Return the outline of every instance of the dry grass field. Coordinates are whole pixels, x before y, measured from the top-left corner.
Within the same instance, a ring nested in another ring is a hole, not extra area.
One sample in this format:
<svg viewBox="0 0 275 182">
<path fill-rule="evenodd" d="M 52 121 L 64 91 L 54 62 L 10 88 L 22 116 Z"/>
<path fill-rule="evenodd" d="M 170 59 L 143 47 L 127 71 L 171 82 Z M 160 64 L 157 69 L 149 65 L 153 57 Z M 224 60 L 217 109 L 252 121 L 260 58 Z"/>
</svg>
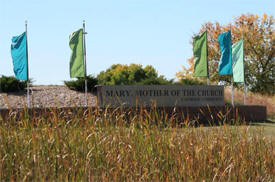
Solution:
<svg viewBox="0 0 275 182">
<path fill-rule="evenodd" d="M 271 121 L 267 123 L 256 123 L 252 125 L 245 125 L 236 121 L 236 125 L 209 126 L 191 127 L 188 120 L 179 126 L 175 118 L 159 113 L 154 109 L 150 111 L 142 110 L 138 112 L 134 110 L 126 114 L 119 108 L 115 110 L 89 110 L 80 109 L 76 111 L 59 112 L 53 108 L 44 115 L 32 116 L 25 112 L 19 115 L 14 111 L 10 113 L 8 118 L 4 119 L 0 117 L 0 181 L 275 181 L 275 124 Z M 247 103 L 267 105 L 269 117 L 274 114 L 274 97 L 263 97 L 255 95 L 248 95 Z M 240 104 L 242 99 L 241 94 L 236 91 L 236 99 Z M 230 100 L 230 95 L 226 89 L 226 99 Z"/>
</svg>

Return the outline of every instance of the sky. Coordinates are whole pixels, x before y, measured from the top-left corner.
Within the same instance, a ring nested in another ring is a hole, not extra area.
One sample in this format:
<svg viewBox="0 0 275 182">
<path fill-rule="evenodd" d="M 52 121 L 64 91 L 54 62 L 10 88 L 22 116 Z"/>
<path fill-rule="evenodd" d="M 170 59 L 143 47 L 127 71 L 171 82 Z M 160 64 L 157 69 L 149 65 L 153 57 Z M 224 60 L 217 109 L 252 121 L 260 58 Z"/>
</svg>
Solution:
<svg viewBox="0 0 275 182">
<path fill-rule="evenodd" d="M 193 34 L 198 33 L 202 25 L 207 22 L 218 22 L 224 25 L 229 23 L 242 14 L 252 13 L 261 16 L 265 13 L 274 16 L 275 10 L 275 0 L 232 0 L 228 1 L 212 0 L 101 0 L 0 0 L 0 74 L 9 76 L 14 75 L 10 50 L 11 38 L 25 32 L 25 19 L 28 23 L 29 74 L 35 85 L 51 85 L 63 84 L 63 80 L 71 80 L 69 73 L 69 63 L 71 51 L 69 47 L 69 35 L 75 31 L 82 27 L 83 19 L 86 23 L 86 33 L 87 73 L 95 76 L 108 68 L 113 64 L 127 64 L 134 63 L 144 65 L 153 65 L 160 75 L 164 75 L 168 79 L 175 78 L 175 73 L 181 70 L 183 66 L 188 66 L 187 59 L 192 56 L 192 46 L 190 43 Z"/>
</svg>

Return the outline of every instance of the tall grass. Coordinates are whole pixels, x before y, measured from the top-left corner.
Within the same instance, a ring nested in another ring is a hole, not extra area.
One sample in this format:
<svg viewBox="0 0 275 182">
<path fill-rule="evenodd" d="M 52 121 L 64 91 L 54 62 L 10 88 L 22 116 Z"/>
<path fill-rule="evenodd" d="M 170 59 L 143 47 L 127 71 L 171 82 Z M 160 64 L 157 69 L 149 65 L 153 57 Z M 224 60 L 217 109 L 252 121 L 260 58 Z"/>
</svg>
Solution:
<svg viewBox="0 0 275 182">
<path fill-rule="evenodd" d="M 259 94 L 261 93 L 256 93 L 248 92 L 246 95 L 246 104 L 249 105 L 265 105 L 267 108 L 267 115 L 269 116 L 273 116 L 275 119 L 275 95 L 271 96 L 265 95 Z M 241 90 L 234 89 L 234 100 L 236 104 L 243 104 L 243 91 Z M 225 88 L 225 101 L 229 103 L 231 103 L 231 88 L 227 88 L 229 87 Z"/>
<path fill-rule="evenodd" d="M 133 110 L 127 113 L 119 109 L 113 110 L 83 110 L 60 112 L 56 110 L 36 115 L 30 115 L 26 112 L 21 113 L 11 112 L 8 119 L 0 118 L 0 181 L 205 181 L 273 181 L 275 173 L 275 157 L 274 142 L 265 137 L 262 130 L 255 132 L 250 131 L 249 127 L 237 127 L 225 125 L 216 127 L 189 127 L 186 120 L 183 128 L 174 118 L 164 113 L 159 113 L 153 110 L 149 111 L 143 110 L 139 111 Z"/>
</svg>

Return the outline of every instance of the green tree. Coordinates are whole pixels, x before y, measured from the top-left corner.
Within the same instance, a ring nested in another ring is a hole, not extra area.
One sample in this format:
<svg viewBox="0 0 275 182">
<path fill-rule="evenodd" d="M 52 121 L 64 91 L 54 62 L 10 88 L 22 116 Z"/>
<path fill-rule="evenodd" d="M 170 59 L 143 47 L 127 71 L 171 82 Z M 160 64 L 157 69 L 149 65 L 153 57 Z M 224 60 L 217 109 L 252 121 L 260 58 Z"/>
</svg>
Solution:
<svg viewBox="0 0 275 182">
<path fill-rule="evenodd" d="M 114 64 L 109 68 L 105 71 L 100 72 L 100 73 L 97 77 L 99 84 L 106 85 L 123 85 L 144 84 L 168 84 L 173 82 L 173 80 L 168 80 L 163 76 L 161 75 L 159 76 L 156 70 L 150 65 L 149 65 L 144 68 L 143 69 L 142 65 L 136 64 L 124 65 L 118 64 Z"/>
<path fill-rule="evenodd" d="M 216 83 L 223 80 L 225 84 L 231 83 L 231 76 L 222 76 L 218 75 L 218 64 L 220 56 L 220 51 L 218 41 L 218 35 L 221 33 L 231 29 L 232 40 L 232 44 L 243 38 L 244 40 L 244 49 L 245 81 L 248 87 L 252 92 L 258 92 L 264 94 L 274 94 L 275 81 L 275 35 L 274 26 L 275 20 L 273 16 L 267 16 L 265 13 L 261 18 L 257 15 L 250 14 L 244 15 L 244 14 L 232 20 L 234 21 L 227 25 L 221 25 L 217 22 L 214 23 L 208 22 L 202 25 L 199 34 L 207 30 L 208 48 L 209 71 L 210 75 L 210 82 Z M 190 76 L 190 69 L 185 68 L 177 73 L 178 79 L 186 76 Z M 193 65 L 193 61 L 190 61 L 192 70 Z M 188 58 L 192 60 L 194 58 Z"/>
</svg>

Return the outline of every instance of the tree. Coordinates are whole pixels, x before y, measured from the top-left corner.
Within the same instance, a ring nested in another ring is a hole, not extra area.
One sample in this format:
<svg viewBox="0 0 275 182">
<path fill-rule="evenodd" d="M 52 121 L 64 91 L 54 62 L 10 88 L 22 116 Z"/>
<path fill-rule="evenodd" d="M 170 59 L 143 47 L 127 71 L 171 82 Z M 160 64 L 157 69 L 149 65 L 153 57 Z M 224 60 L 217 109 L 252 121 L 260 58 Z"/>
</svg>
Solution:
<svg viewBox="0 0 275 182">
<path fill-rule="evenodd" d="M 105 71 L 100 72 L 100 73 L 97 77 L 99 84 L 106 85 L 123 85 L 144 84 L 148 85 L 153 84 L 168 84 L 173 82 L 173 80 L 168 80 L 161 75 L 159 76 L 156 70 L 150 65 L 149 65 L 142 69 L 142 65 L 136 64 L 124 65 L 118 64 L 114 64 L 109 68 Z"/>
<path fill-rule="evenodd" d="M 203 33 L 207 29 L 209 70 L 210 78 L 211 82 L 217 83 L 222 80 L 225 84 L 229 84 L 231 80 L 231 76 L 222 76 L 218 75 L 218 64 L 220 56 L 220 51 L 218 41 L 218 35 L 221 33 L 231 29 L 231 34 L 232 44 L 243 38 L 244 40 L 244 50 L 245 80 L 248 87 L 252 92 L 258 92 L 264 94 L 274 94 L 275 80 L 275 37 L 274 26 L 275 20 L 272 15 L 268 17 L 265 13 L 261 18 L 257 15 L 249 14 L 246 15 L 242 14 L 242 15 L 234 19 L 232 23 L 223 26 L 216 22 L 214 23 L 208 22 L 202 25 L 199 33 Z M 189 58 L 189 62 L 192 66 L 188 69 L 184 67 L 182 71 L 179 72 L 175 75 L 179 78 L 187 76 L 192 76 L 191 72 L 193 65 L 193 57 Z"/>
</svg>

